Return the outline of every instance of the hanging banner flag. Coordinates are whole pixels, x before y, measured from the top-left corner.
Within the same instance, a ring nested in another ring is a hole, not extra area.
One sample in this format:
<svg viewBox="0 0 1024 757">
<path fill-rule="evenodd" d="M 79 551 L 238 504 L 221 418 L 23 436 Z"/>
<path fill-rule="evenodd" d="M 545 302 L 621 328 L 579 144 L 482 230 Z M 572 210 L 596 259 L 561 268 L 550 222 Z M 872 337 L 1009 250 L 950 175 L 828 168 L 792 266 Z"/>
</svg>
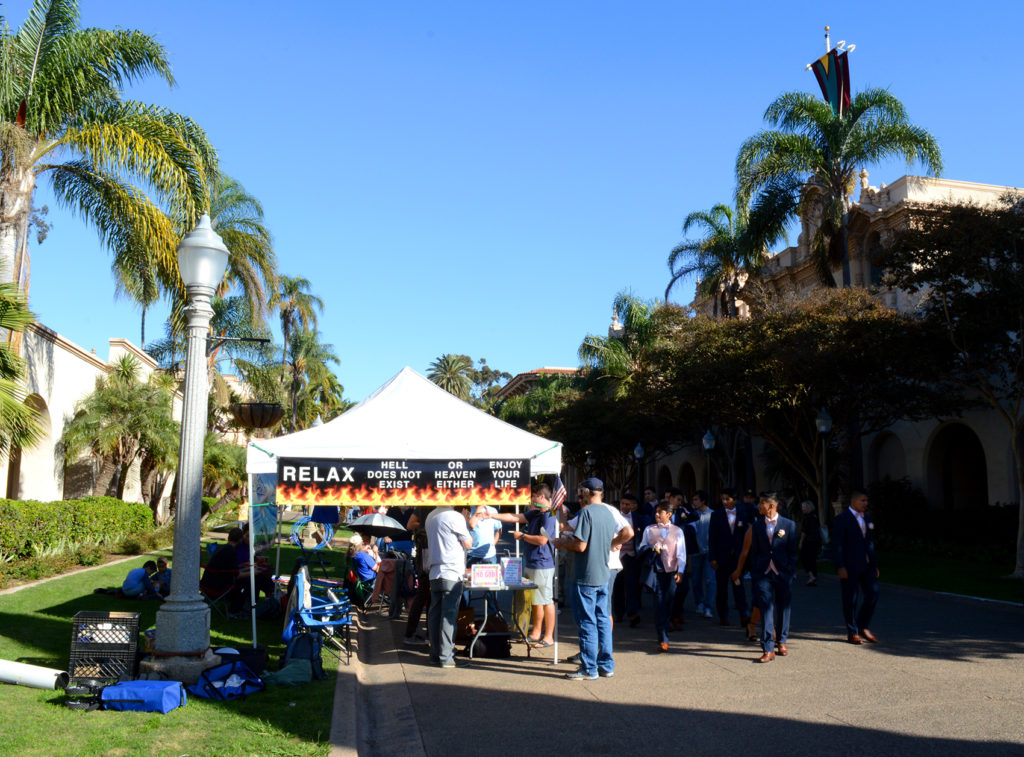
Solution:
<svg viewBox="0 0 1024 757">
<path fill-rule="evenodd" d="M 851 106 L 848 61 L 848 51 L 837 52 L 836 48 L 832 50 L 810 65 L 821 89 L 824 98 L 831 106 L 835 114 L 841 116 Z"/>
<path fill-rule="evenodd" d="M 528 459 L 457 460 L 350 459 L 345 460 L 278 458 L 277 504 L 377 507 L 384 506 L 427 506 L 448 505 L 456 507 L 487 505 L 528 505 L 531 499 L 530 464 Z"/>
<path fill-rule="evenodd" d="M 253 488 L 251 495 L 250 520 L 250 528 L 253 535 L 255 550 L 259 552 L 273 544 L 277 531 L 277 509 L 275 503 L 276 474 L 256 474 L 252 476 Z"/>
</svg>

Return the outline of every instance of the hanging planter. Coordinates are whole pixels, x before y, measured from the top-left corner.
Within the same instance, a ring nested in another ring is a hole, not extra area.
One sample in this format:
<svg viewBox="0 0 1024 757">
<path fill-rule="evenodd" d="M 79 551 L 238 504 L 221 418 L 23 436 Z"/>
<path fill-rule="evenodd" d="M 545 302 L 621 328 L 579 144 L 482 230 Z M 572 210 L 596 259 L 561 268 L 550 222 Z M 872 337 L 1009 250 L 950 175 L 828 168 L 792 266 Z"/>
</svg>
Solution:
<svg viewBox="0 0 1024 757">
<path fill-rule="evenodd" d="M 235 403 L 230 405 L 229 409 L 238 424 L 247 429 L 268 428 L 278 423 L 284 417 L 284 407 L 278 403 L 254 402 L 248 403 Z"/>
</svg>

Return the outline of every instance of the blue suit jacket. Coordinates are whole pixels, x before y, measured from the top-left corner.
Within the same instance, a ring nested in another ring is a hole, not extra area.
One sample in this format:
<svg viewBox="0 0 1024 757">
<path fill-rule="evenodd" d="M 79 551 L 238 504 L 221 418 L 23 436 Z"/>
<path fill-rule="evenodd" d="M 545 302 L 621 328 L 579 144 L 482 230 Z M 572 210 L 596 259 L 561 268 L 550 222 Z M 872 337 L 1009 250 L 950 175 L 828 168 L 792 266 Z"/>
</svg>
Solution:
<svg viewBox="0 0 1024 757">
<path fill-rule="evenodd" d="M 768 541 L 767 528 L 764 516 L 759 516 L 753 521 L 750 554 L 752 576 L 761 576 L 769 572 L 769 565 L 773 563 L 781 576 L 791 578 L 795 571 L 798 548 L 798 539 L 795 522 L 790 519 L 778 515 L 772 541 Z"/>
<path fill-rule="evenodd" d="M 747 512 L 737 504 L 736 511 L 737 515 L 735 528 L 731 533 L 727 516 L 724 508 L 715 509 L 712 513 L 709 528 L 709 560 L 718 562 L 722 566 L 735 566 L 741 552 L 746 530 L 750 525 Z"/>
<path fill-rule="evenodd" d="M 851 577 L 857 576 L 869 568 L 877 570 L 878 568 L 873 539 L 874 525 L 870 517 L 865 512 L 866 536 L 862 534 L 858 521 L 848 507 L 834 519 L 834 537 L 835 563 L 837 568 L 845 568 Z"/>
</svg>

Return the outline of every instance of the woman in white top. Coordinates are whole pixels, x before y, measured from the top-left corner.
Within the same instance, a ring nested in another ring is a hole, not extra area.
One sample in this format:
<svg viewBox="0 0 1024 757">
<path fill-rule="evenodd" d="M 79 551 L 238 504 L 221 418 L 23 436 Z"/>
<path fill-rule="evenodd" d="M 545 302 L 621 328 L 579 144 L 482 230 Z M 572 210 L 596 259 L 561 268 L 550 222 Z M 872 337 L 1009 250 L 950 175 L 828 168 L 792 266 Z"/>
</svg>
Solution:
<svg viewBox="0 0 1024 757">
<path fill-rule="evenodd" d="M 652 569 L 656 602 L 656 628 L 660 651 L 667 652 L 669 648 L 668 641 L 668 632 L 670 625 L 670 614 L 677 585 L 681 582 L 685 569 L 686 557 L 684 536 L 680 528 L 671 523 L 672 507 L 666 502 L 660 502 L 655 509 L 655 523 L 645 529 L 640 546 L 641 555 L 650 550 L 654 551 Z"/>
</svg>

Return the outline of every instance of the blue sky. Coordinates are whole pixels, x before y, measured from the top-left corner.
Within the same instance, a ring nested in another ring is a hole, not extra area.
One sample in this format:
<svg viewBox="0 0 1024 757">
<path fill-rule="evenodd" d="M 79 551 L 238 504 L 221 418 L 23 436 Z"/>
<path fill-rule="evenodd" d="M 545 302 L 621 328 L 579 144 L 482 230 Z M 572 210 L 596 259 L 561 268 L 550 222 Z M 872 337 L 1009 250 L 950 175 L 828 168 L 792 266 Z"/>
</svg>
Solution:
<svg viewBox="0 0 1024 757">
<path fill-rule="evenodd" d="M 283 274 L 308 277 L 326 305 L 319 327 L 342 361 L 335 369 L 350 399 L 359 400 L 407 364 L 422 372 L 442 352 L 463 352 L 513 374 L 545 365 L 575 366 L 577 348 L 586 334 L 606 332 L 615 294 L 626 288 L 642 298 L 661 298 L 669 276 L 665 262 L 687 213 L 731 200 L 735 155 L 742 141 L 761 128 L 764 108 L 784 90 L 818 91 L 806 64 L 824 53 L 823 26 L 830 23 L 833 37 L 858 45 L 851 57 L 852 88 L 886 87 L 903 100 L 914 122 L 930 130 L 941 144 L 947 178 L 1005 185 L 1024 185 L 1016 44 L 999 31 L 1019 29 L 1024 13 L 1019 2 L 905 2 L 882 5 L 844 4 L 840 11 L 819 3 L 554 2 L 250 2 L 176 0 L 172 3 L 83 1 L 83 26 L 136 28 L 156 35 L 169 52 L 178 86 L 172 90 L 154 81 L 130 88 L 126 96 L 171 107 L 202 124 L 220 155 L 222 168 L 262 201 Z M 31 305 L 43 323 L 104 357 L 109 336 L 139 341 L 139 312 L 129 301 L 115 299 L 109 257 L 90 228 L 53 204 L 43 183 L 36 204 L 49 204 L 54 227 L 45 243 L 32 249 Z M 909 171 L 902 163 L 870 168 L 872 184 L 889 183 Z M 20 26 L 29 2 L 4 4 L 10 26 Z M 147 339 L 158 336 L 160 311 L 147 321 Z M 672 299 L 688 301 L 693 283 L 677 290 Z"/>
</svg>

